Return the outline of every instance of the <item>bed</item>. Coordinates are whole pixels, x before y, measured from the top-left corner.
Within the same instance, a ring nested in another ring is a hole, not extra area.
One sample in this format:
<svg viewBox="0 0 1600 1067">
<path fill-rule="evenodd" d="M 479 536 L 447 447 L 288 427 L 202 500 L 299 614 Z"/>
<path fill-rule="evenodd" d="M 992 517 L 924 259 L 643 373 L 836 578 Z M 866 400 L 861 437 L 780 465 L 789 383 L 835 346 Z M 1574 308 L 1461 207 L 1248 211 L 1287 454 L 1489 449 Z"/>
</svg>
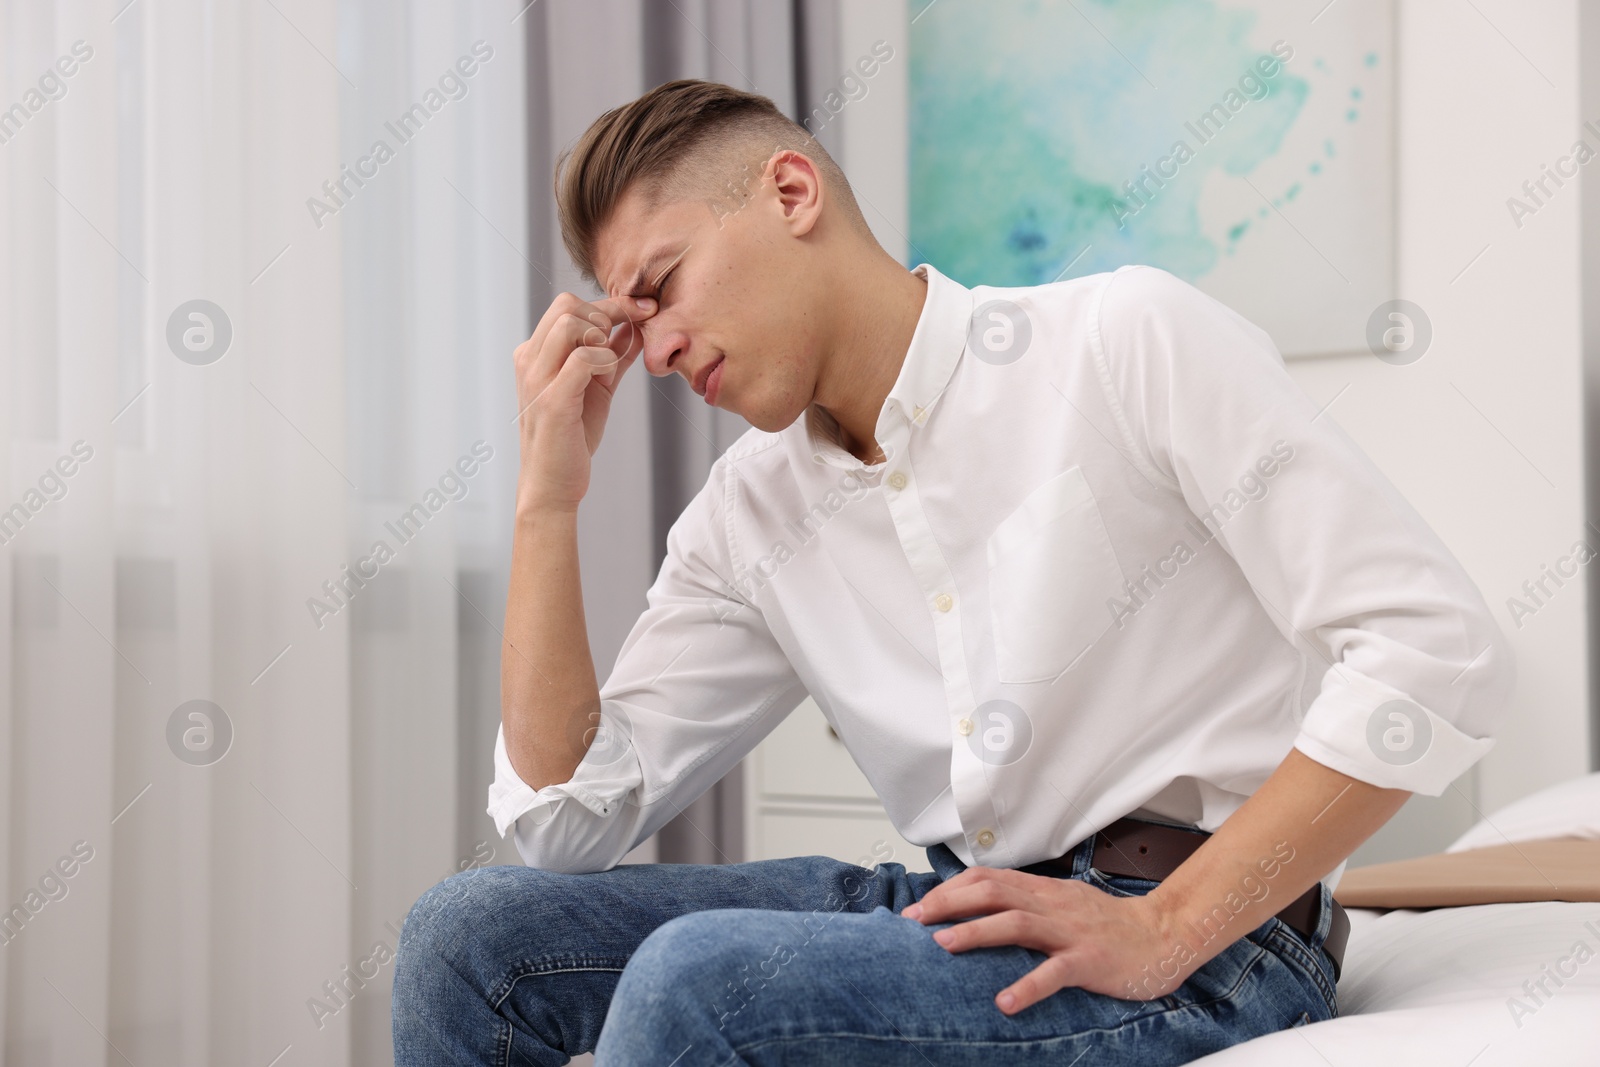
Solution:
<svg viewBox="0 0 1600 1067">
<path fill-rule="evenodd" d="M 1195 1061 L 1206 1067 L 1294 1067 L 1384 1067 L 1389 1064 L 1440 1064 L 1456 1066 L 1600 1064 L 1600 902 L 1541 901 L 1420 909 L 1350 908 L 1351 930 L 1339 991 L 1340 1018 L 1278 1032 Z M 1481 821 L 1445 851 L 1452 853 L 1513 843 L 1575 838 L 1600 842 L 1600 774 L 1594 774 L 1539 792 Z"/>
</svg>

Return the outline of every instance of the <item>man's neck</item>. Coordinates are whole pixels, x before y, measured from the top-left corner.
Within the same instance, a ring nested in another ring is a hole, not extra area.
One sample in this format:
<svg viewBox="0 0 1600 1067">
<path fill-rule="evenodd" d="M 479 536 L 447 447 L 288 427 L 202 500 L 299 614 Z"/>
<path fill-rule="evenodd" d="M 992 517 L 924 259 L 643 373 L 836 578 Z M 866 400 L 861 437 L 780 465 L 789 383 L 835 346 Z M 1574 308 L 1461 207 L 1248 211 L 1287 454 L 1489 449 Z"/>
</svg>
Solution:
<svg viewBox="0 0 1600 1067">
<path fill-rule="evenodd" d="M 865 271 L 853 271 L 837 292 L 838 326 L 821 367 L 814 402 L 838 422 L 845 448 L 869 465 L 884 458 L 875 438 L 878 416 L 901 371 L 927 295 L 928 284 L 880 250 Z"/>
</svg>

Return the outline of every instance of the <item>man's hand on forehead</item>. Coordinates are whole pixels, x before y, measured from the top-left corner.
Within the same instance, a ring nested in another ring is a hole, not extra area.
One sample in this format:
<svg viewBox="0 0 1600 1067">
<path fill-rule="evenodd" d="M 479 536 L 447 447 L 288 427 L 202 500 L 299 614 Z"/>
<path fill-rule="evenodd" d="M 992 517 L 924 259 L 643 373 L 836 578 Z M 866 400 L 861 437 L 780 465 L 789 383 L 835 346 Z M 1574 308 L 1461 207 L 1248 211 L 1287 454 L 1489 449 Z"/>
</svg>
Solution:
<svg viewBox="0 0 1600 1067">
<path fill-rule="evenodd" d="M 636 327 L 655 314 L 658 306 L 654 298 L 623 296 L 619 298 L 602 297 L 581 306 L 574 311 L 604 333 L 603 337 L 590 331 L 580 336 L 580 343 L 595 347 L 609 347 L 621 358 L 637 348 L 642 338 Z"/>
</svg>

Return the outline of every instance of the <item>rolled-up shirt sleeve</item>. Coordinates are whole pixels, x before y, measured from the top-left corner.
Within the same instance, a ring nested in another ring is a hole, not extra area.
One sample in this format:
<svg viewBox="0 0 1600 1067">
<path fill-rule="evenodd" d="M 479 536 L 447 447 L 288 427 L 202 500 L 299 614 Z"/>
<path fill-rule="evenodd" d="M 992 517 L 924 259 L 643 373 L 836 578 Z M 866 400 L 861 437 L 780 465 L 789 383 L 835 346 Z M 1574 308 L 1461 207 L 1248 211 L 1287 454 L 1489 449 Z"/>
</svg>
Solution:
<svg viewBox="0 0 1600 1067">
<path fill-rule="evenodd" d="M 736 587 L 728 529 L 729 497 L 739 489 L 730 453 L 715 462 L 707 482 L 668 532 L 666 559 L 647 594 L 647 606 L 627 636 L 610 676 L 600 688 L 601 706 L 586 754 L 569 780 L 535 790 L 519 778 L 506 753 L 503 725 L 497 736 L 487 810 L 502 837 L 509 830 L 526 865 L 573 874 L 609 869 L 726 774 L 806 696 L 803 687 L 760 612 Z"/>
<path fill-rule="evenodd" d="M 1232 516 L 1215 525 L 1218 541 L 1234 559 L 1279 630 L 1302 649 L 1313 648 L 1312 666 L 1325 668 L 1318 696 L 1307 706 L 1294 747 L 1326 766 L 1373 785 L 1437 796 L 1492 747 L 1495 726 L 1508 705 L 1517 678 L 1513 650 L 1477 587 L 1435 532 L 1328 413 L 1321 413 L 1288 372 L 1270 336 L 1225 305 L 1162 269 L 1140 265 L 1118 269 L 1103 289 L 1092 347 L 1123 444 L 1152 483 L 1181 492 L 1190 510 L 1203 520 L 1221 503 Z M 1259 498 L 1245 494 L 1257 482 L 1267 487 Z"/>
</svg>

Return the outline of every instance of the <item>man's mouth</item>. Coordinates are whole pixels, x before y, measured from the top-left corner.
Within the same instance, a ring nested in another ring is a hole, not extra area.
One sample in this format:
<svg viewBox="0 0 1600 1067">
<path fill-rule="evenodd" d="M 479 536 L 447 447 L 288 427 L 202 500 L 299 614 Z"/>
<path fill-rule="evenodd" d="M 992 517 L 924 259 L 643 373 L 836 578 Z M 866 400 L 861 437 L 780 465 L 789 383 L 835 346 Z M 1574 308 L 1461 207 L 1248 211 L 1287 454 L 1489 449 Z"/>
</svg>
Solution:
<svg viewBox="0 0 1600 1067">
<path fill-rule="evenodd" d="M 708 404 L 715 404 L 720 387 L 722 367 L 726 357 L 719 357 L 700 372 L 696 377 L 693 386 L 694 391 L 705 399 Z"/>
</svg>

